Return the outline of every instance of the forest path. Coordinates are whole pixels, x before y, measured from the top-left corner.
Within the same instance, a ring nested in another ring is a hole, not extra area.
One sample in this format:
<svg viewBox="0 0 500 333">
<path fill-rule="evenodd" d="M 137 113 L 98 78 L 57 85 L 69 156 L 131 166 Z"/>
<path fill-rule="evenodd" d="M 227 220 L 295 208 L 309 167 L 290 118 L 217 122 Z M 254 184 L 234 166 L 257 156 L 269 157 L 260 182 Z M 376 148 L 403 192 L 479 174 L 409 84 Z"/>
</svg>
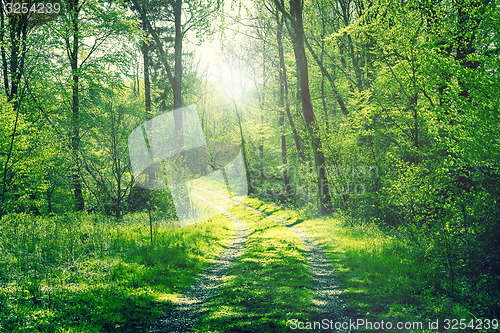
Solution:
<svg viewBox="0 0 500 333">
<path fill-rule="evenodd" d="M 173 301 L 174 308 L 152 326 L 149 330 L 150 333 L 157 332 L 169 332 L 173 333 L 188 332 L 193 326 L 202 316 L 204 310 L 203 307 L 207 300 L 223 282 L 230 268 L 238 259 L 244 251 L 248 235 L 248 230 L 246 224 L 231 213 L 224 211 L 224 214 L 233 221 L 235 228 L 235 233 L 227 247 L 213 262 L 207 269 L 203 271 L 186 293 Z"/>
<path fill-rule="evenodd" d="M 290 222 L 285 221 L 273 215 L 274 212 L 267 213 L 233 198 L 233 202 L 242 206 L 247 210 L 266 218 L 292 231 L 302 244 L 307 263 L 305 269 L 309 271 L 308 279 L 311 281 L 311 291 L 313 295 L 312 299 L 309 304 L 308 312 L 313 314 L 312 320 L 320 321 L 326 319 L 336 321 L 340 321 L 343 316 L 345 306 L 340 298 L 341 290 L 337 284 L 333 268 L 331 264 L 326 258 L 325 254 L 316 241 L 302 228 L 296 225 L 299 221 Z M 217 193 L 203 188 L 196 188 L 216 197 L 223 198 Z M 255 225 L 251 234 L 261 230 L 261 226 L 255 227 Z M 251 224 L 256 220 L 254 217 L 253 221 L 248 221 L 250 229 L 252 230 Z M 306 320 L 306 318 L 296 318 L 299 320 Z M 278 275 L 270 277 L 275 279 Z M 244 260 L 250 259 L 244 256 Z M 295 282 L 290 281 L 291 285 Z"/>
<path fill-rule="evenodd" d="M 212 202 L 211 205 L 221 211 L 235 223 L 236 232 L 230 244 L 206 271 L 201 274 L 186 294 L 174 301 L 174 308 L 152 327 L 149 332 L 210 332 L 215 328 L 218 332 L 245 331 L 254 329 L 252 322 L 264 319 L 268 321 L 257 328 L 260 332 L 278 332 L 289 331 L 290 320 L 304 321 L 309 320 L 320 321 L 324 319 L 341 321 L 344 306 L 339 297 L 341 292 L 335 281 L 334 270 L 320 247 L 305 230 L 297 225 L 301 221 L 287 222 L 277 217 L 237 200 L 232 200 L 241 206 L 231 211 L 238 217 Z M 223 198 L 217 192 L 199 188 L 214 198 Z M 265 233 L 274 228 L 275 235 L 257 236 Z M 278 314 L 273 310 L 280 306 L 284 312 Z M 291 237 L 299 240 L 295 243 L 290 242 Z M 295 255 L 290 255 L 290 249 L 297 251 Z M 297 259 L 298 252 L 305 260 Z M 298 250 L 297 246 L 302 245 L 303 250 Z M 268 283 L 274 280 L 279 282 Z"/>
<path fill-rule="evenodd" d="M 345 306 L 340 298 L 341 290 L 334 280 L 336 280 L 333 268 L 331 264 L 326 258 L 324 253 L 319 246 L 307 232 L 298 226 L 286 222 L 280 219 L 255 208 L 240 201 L 235 201 L 250 210 L 290 229 L 295 233 L 304 245 L 308 263 L 311 271 L 312 276 L 314 297 L 312 303 L 313 303 L 315 316 L 314 320 L 330 319 L 338 322 L 342 317 L 343 310 Z"/>
</svg>

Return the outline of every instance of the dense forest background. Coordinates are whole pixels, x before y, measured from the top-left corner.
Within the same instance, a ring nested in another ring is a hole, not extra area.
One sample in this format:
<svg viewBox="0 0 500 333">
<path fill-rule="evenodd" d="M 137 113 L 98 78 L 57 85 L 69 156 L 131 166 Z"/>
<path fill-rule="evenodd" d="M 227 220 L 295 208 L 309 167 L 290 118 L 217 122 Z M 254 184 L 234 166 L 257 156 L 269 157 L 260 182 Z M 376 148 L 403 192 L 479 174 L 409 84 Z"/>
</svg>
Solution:
<svg viewBox="0 0 500 333">
<path fill-rule="evenodd" d="M 1 94 L 0 131 L 0 284 L 7 289 L 17 282 L 19 296 L 26 290 L 26 298 L 38 304 L 46 293 L 42 287 L 57 267 L 98 250 L 85 241 L 91 234 L 78 226 L 102 219 L 114 226 L 124 225 L 136 213 L 149 223 L 168 223 L 177 219 L 170 195 L 163 191 L 148 191 L 135 186 L 127 145 L 130 131 L 153 117 L 187 105 L 195 104 L 208 143 L 227 142 L 238 144 L 244 155 L 250 194 L 265 200 L 297 209 L 310 216 L 340 215 L 348 226 L 372 224 L 403 240 L 412 250 L 400 259 L 427 268 L 411 290 L 439 298 L 443 294 L 464 305 L 478 318 L 500 316 L 500 32 L 500 7 L 495 0 L 277 0 L 271 1 L 161 0 L 106 1 L 102 0 L 62 0 L 60 13 L 8 13 L 5 0 L 0 11 Z M 219 60 L 210 70 L 194 51 L 207 44 L 220 46 Z M 1 307 L 7 314 L 8 297 L 3 293 Z"/>
</svg>

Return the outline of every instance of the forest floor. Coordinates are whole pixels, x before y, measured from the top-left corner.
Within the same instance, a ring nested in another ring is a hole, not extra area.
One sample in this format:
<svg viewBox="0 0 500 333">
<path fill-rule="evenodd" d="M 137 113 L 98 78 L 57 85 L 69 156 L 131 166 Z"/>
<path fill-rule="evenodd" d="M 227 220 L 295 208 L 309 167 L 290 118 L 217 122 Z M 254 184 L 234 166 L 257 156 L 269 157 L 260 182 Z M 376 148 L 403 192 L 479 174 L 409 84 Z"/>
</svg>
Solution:
<svg viewBox="0 0 500 333">
<path fill-rule="evenodd" d="M 20 214 L 13 214 L 5 218 L 0 228 L 0 332 L 82 332 L 87 333 L 124 332 L 289 332 L 298 330 L 310 332 L 382 331 L 363 325 L 351 326 L 352 322 L 406 324 L 405 330 L 384 329 L 383 332 L 447 332 L 445 324 L 453 324 L 452 318 L 465 318 L 468 327 L 474 318 L 474 332 L 490 332 L 484 327 L 478 328 L 480 313 L 456 297 L 432 292 L 427 276 L 433 269 L 418 259 L 419 252 L 398 233 L 383 230 L 374 224 L 351 224 L 342 216 L 315 217 L 304 207 L 287 208 L 248 197 L 228 211 L 202 222 L 181 228 L 174 228 L 165 221 L 157 220 L 152 235 L 146 213 L 129 214 L 120 223 L 100 214 L 71 214 L 49 217 L 36 217 Z M 332 323 L 344 325 L 340 329 L 332 327 Z M 321 327 L 306 328 L 321 322 Z M 439 330 L 431 325 L 439 321 Z"/>
<path fill-rule="evenodd" d="M 294 224 L 297 220 L 285 221 L 272 215 L 273 212 L 264 212 L 240 201 L 236 201 L 240 206 L 233 209 L 234 214 L 227 212 L 223 213 L 234 222 L 237 230 L 231 243 L 212 264 L 196 281 L 186 293 L 174 301 L 174 308 L 151 328 L 149 332 L 186 332 L 190 331 L 205 332 L 287 332 L 292 321 L 325 320 L 340 321 L 344 307 L 339 297 L 340 291 L 335 281 L 334 270 L 319 247 L 306 232 Z"/>
</svg>

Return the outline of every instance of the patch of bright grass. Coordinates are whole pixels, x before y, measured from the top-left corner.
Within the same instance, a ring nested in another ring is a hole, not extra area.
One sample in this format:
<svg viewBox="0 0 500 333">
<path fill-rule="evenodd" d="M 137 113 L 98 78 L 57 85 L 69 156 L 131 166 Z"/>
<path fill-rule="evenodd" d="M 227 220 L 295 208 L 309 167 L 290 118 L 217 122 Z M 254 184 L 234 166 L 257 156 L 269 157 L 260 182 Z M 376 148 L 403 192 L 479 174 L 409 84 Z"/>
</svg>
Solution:
<svg viewBox="0 0 500 333">
<path fill-rule="evenodd" d="M 207 306 L 208 312 L 196 329 L 197 332 L 289 332 L 289 320 L 295 318 L 309 318 L 311 301 L 310 282 L 307 265 L 303 248 L 299 240 L 291 230 L 238 205 L 232 211 L 234 215 L 247 222 L 249 229 L 249 236 L 244 254 L 230 271 L 228 278 Z"/>
<path fill-rule="evenodd" d="M 343 290 L 343 298 L 347 301 L 346 316 L 352 320 L 363 319 L 368 321 L 403 322 L 423 322 L 423 330 L 408 329 L 404 332 L 437 332 L 428 328 L 428 321 L 440 320 L 439 332 L 444 332 L 444 320 L 452 318 L 465 318 L 468 324 L 474 317 L 465 305 L 449 297 L 435 294 L 432 283 L 434 277 L 433 268 L 423 260 L 421 255 L 410 243 L 404 233 L 384 231 L 374 224 L 348 225 L 341 217 L 331 217 L 304 219 L 297 211 L 289 209 L 280 209 L 272 203 L 265 203 L 256 198 L 246 198 L 244 202 L 267 213 L 280 218 L 287 223 L 301 227 L 315 238 L 333 265 L 340 285 Z M 358 331 L 374 331 L 360 328 Z M 487 332 L 483 329 L 475 332 Z M 389 332 L 395 330 L 383 330 Z"/>
<path fill-rule="evenodd" d="M 166 223 L 157 225 L 154 237 L 154 245 L 150 244 L 148 223 L 144 215 L 127 216 L 122 223 L 117 224 L 104 217 L 87 215 L 49 218 L 35 218 L 28 216 L 4 218 L 0 231 L 1 242 L 0 250 L 3 255 L 0 260 L 0 332 L 143 332 L 164 312 L 171 308 L 172 299 L 193 282 L 199 272 L 208 264 L 209 259 L 221 252 L 234 232 L 233 224 L 225 217 L 220 215 L 208 221 L 182 228 L 169 228 Z"/>
</svg>

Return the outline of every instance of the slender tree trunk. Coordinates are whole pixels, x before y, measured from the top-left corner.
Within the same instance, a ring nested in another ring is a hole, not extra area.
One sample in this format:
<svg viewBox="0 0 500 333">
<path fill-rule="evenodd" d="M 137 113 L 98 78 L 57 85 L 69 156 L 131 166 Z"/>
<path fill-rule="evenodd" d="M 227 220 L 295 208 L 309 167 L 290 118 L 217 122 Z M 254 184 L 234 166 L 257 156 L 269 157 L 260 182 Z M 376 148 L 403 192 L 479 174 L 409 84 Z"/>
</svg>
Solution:
<svg viewBox="0 0 500 333">
<path fill-rule="evenodd" d="M 291 112 L 290 107 L 289 92 L 287 71 L 284 56 L 284 50 L 282 40 L 282 39 L 278 39 L 278 47 L 280 66 L 283 77 L 284 98 L 285 102 L 285 108 L 288 120 L 290 124 L 292 131 L 297 152 L 300 161 L 304 161 L 305 159 L 301 146 L 300 139 Z M 286 25 L 290 36 L 292 33 L 288 25 Z M 281 38 L 282 36 L 282 27 L 280 32 Z M 297 92 L 297 98 L 299 95 Z"/>
<path fill-rule="evenodd" d="M 279 126 L 281 130 L 281 147 L 282 163 L 284 167 L 284 181 L 285 195 L 289 195 L 289 175 L 287 163 L 287 148 L 285 130 L 284 123 L 285 125 L 285 109 L 290 107 L 286 101 L 287 106 L 285 108 L 285 84 L 286 86 L 285 77 L 285 73 L 286 69 L 285 67 L 282 40 L 283 21 L 284 19 L 281 15 L 281 18 L 278 11 L 276 12 L 277 30 L 277 42 L 278 46 L 280 63 L 279 64 L 279 74 L 280 88 L 279 103 L 280 111 Z"/>
<path fill-rule="evenodd" d="M 326 100 L 325 91 L 325 77 L 324 73 L 322 73 L 321 80 L 321 97 L 324 115 L 326 133 L 330 132 L 329 131 L 329 120 Z M 324 15 L 320 15 L 322 16 L 322 21 L 321 42 L 321 49 L 320 60 L 322 64 L 324 60 L 324 52 L 325 54 L 324 43 L 325 45 L 324 39 L 326 31 Z"/>
<path fill-rule="evenodd" d="M 144 40 L 142 43 L 143 62 L 144 72 L 144 82 L 145 98 L 145 102 L 146 120 L 150 120 L 152 118 L 151 103 L 151 93 L 150 74 L 149 72 L 150 68 L 149 53 L 149 45 Z M 145 29 L 145 24 L 143 21 L 143 29 Z"/>
<path fill-rule="evenodd" d="M 363 88 L 363 78 L 361 69 L 359 64 L 359 60 L 355 53 L 353 42 L 351 37 L 348 33 L 347 38 L 347 39 L 349 47 L 349 53 L 354 69 L 358 90 L 360 92 L 362 92 Z"/>
<path fill-rule="evenodd" d="M 237 116 L 239 129 L 240 133 L 241 143 L 241 147 L 243 158 L 245 168 L 247 183 L 248 193 L 251 194 L 252 192 L 252 188 L 250 182 L 250 178 L 248 165 L 247 158 L 246 147 L 242 129 L 241 118 L 237 105 L 236 101 L 233 98 L 233 103 L 235 110 L 235 112 Z"/>
<path fill-rule="evenodd" d="M 82 189 L 82 184 L 80 172 L 79 159 L 81 142 L 80 133 L 80 117 L 79 94 L 78 52 L 79 50 L 79 4 L 78 0 L 70 1 L 70 13 L 71 17 L 73 42 L 72 49 L 67 51 L 70 55 L 70 59 L 72 74 L 72 119 L 71 148 L 73 159 L 72 179 L 73 181 L 73 190 L 75 198 L 75 211 L 82 211 L 84 208 L 84 201 Z"/>
<path fill-rule="evenodd" d="M 136 95 L 139 100 L 141 95 L 140 90 L 140 84 L 139 67 L 139 62 L 138 60 L 136 71 L 136 75 L 135 79 L 137 87 L 137 95 Z"/>
<path fill-rule="evenodd" d="M 149 203 L 148 206 L 148 215 L 149 219 L 150 235 L 150 246 L 153 246 L 153 221 L 151 209 L 151 203 Z"/>
<path fill-rule="evenodd" d="M 177 109 L 183 107 L 182 92 L 182 77 L 183 73 L 182 66 L 182 42 L 183 38 L 181 17 L 182 13 L 182 0 L 175 0 L 174 5 L 174 23 L 175 29 L 174 52 L 175 61 L 174 68 L 173 88 L 174 102 L 174 109 Z M 182 126 L 182 122 L 180 125 Z"/>
<path fill-rule="evenodd" d="M 323 76 L 327 78 L 331 86 L 337 101 L 341 110 L 344 115 L 348 115 L 348 111 L 346 107 L 342 97 L 335 83 L 333 78 L 328 71 L 321 60 L 310 45 L 306 38 L 304 38 L 305 44 L 313 57 L 320 68 Z"/>
<path fill-rule="evenodd" d="M 412 131 L 414 144 L 415 148 L 419 148 L 419 134 L 418 113 L 417 103 L 418 97 L 418 93 L 416 93 L 410 98 L 409 99 L 409 105 L 408 109 L 412 112 L 413 120 L 413 127 Z"/>
<path fill-rule="evenodd" d="M 304 3 L 300 0 L 290 0 L 290 8 L 294 35 L 292 36 L 294 52 L 300 80 L 300 89 L 302 105 L 302 110 L 305 120 L 307 129 L 310 136 L 315 162 L 318 186 L 318 192 L 320 211 L 322 215 L 331 212 L 331 200 L 324 155 L 322 149 L 322 145 L 321 140 L 317 132 L 317 125 L 313 110 L 309 87 L 308 76 L 308 67 L 304 42 L 305 37 L 304 34 L 302 12 Z"/>
<path fill-rule="evenodd" d="M 174 0 L 173 6 L 175 35 L 174 40 L 174 57 L 175 61 L 174 65 L 173 90 L 174 104 L 173 106 L 175 110 L 183 107 L 182 88 L 183 69 L 182 62 L 183 39 L 182 22 L 182 8 L 183 0 Z M 184 149 L 184 143 L 185 141 L 183 127 L 183 118 L 181 112 L 174 112 L 175 131 L 177 139 L 177 144 L 180 149 L 180 159 L 178 160 L 179 168 L 187 169 L 186 160 L 186 153 Z M 180 189 L 181 195 L 186 205 L 192 205 L 188 189 L 186 183 L 184 183 Z"/>
<path fill-rule="evenodd" d="M 151 92 L 150 69 L 150 57 L 149 55 L 150 47 L 145 40 L 142 43 L 141 47 L 143 58 L 143 64 L 144 86 L 145 108 L 145 117 L 146 121 L 152 119 L 153 115 L 151 107 Z M 154 170 L 150 170 L 148 174 L 148 181 L 151 186 L 157 180 L 157 176 Z M 143 19 L 142 26 L 145 36 L 143 37 L 147 38 L 148 34 L 146 23 Z M 145 126 L 146 133 L 149 133 L 151 130 L 151 123 L 147 123 Z M 150 158 L 152 158 L 152 151 L 149 145 L 147 147 Z"/>
<path fill-rule="evenodd" d="M 6 52 L 5 47 L 5 23 L 4 8 L 3 9 L 4 4 L 3 1 L 0 1 L 0 44 L 2 60 L 3 70 L 4 90 L 7 96 L 9 96 L 9 92 L 8 65 Z"/>
<path fill-rule="evenodd" d="M 116 114 L 112 103 L 111 102 L 109 112 L 111 119 L 111 137 L 113 168 L 113 172 L 117 183 L 116 192 L 116 198 L 114 198 L 114 211 L 116 220 L 119 221 L 121 220 L 121 211 L 122 191 L 121 186 L 122 176 L 120 158 L 118 148 L 118 142 L 117 133 L 119 124 L 121 121 L 119 114 Z M 112 193 L 112 191 L 109 192 Z"/>
<path fill-rule="evenodd" d="M 285 86 L 285 92 L 286 114 L 291 127 L 293 135 L 296 148 L 299 158 L 300 161 L 304 161 L 305 158 L 301 147 L 300 138 L 297 131 L 290 109 L 290 104 L 288 100 L 287 78 L 286 73 L 284 70 L 283 75 Z"/>
<path fill-rule="evenodd" d="M 324 63 L 325 47 L 325 40 L 324 40 L 326 32 L 326 16 L 325 12 L 324 3 L 317 0 L 314 0 L 318 10 L 318 14 L 321 19 L 321 33 L 320 37 L 321 43 L 320 47 L 321 49 L 320 59 L 321 63 Z M 321 79 L 321 83 L 320 87 L 321 97 L 324 115 L 325 125 L 325 130 L 327 134 L 329 131 L 329 118 L 325 93 L 325 75 L 322 71 Z M 336 110 L 333 108 L 333 114 L 336 114 Z"/>
<path fill-rule="evenodd" d="M 182 92 L 182 40 L 183 38 L 181 21 L 182 9 L 182 0 L 175 0 L 174 5 L 174 23 L 175 29 L 174 52 L 175 63 L 174 64 L 173 92 L 174 102 L 174 110 L 183 107 Z M 174 113 L 175 130 L 178 141 L 178 147 L 181 147 L 181 155 L 185 157 L 184 151 L 182 149 L 184 146 L 183 124 L 182 113 Z"/>
<path fill-rule="evenodd" d="M 327 107 L 325 92 L 325 79 L 324 75 L 322 75 L 320 88 L 322 104 L 323 108 L 325 124 L 325 130 L 327 134 L 329 131 L 329 117 Z"/>
<path fill-rule="evenodd" d="M 352 39 L 350 34 L 344 33 L 344 38 L 347 43 L 349 54 L 355 74 L 356 78 L 356 85 L 360 93 L 363 87 L 362 72 L 359 65 L 359 60 L 355 53 L 354 46 Z M 345 27 L 349 26 L 351 22 L 351 5 L 350 1 L 339 1 L 338 4 L 340 5 L 339 12 L 341 14 L 343 22 Z"/>
<path fill-rule="evenodd" d="M 266 67 L 267 61 L 266 57 L 267 53 L 266 48 L 266 43 L 263 43 L 262 56 L 263 61 L 262 62 L 262 92 L 260 100 L 260 106 L 261 110 L 266 110 L 266 87 L 267 79 L 266 81 L 267 65 Z M 264 167 L 264 146 L 265 138 L 263 126 L 262 125 L 260 132 L 260 137 L 261 143 L 259 147 L 259 152 L 260 156 L 261 166 Z M 261 113 L 261 124 L 264 125 L 264 118 Z"/>
</svg>

